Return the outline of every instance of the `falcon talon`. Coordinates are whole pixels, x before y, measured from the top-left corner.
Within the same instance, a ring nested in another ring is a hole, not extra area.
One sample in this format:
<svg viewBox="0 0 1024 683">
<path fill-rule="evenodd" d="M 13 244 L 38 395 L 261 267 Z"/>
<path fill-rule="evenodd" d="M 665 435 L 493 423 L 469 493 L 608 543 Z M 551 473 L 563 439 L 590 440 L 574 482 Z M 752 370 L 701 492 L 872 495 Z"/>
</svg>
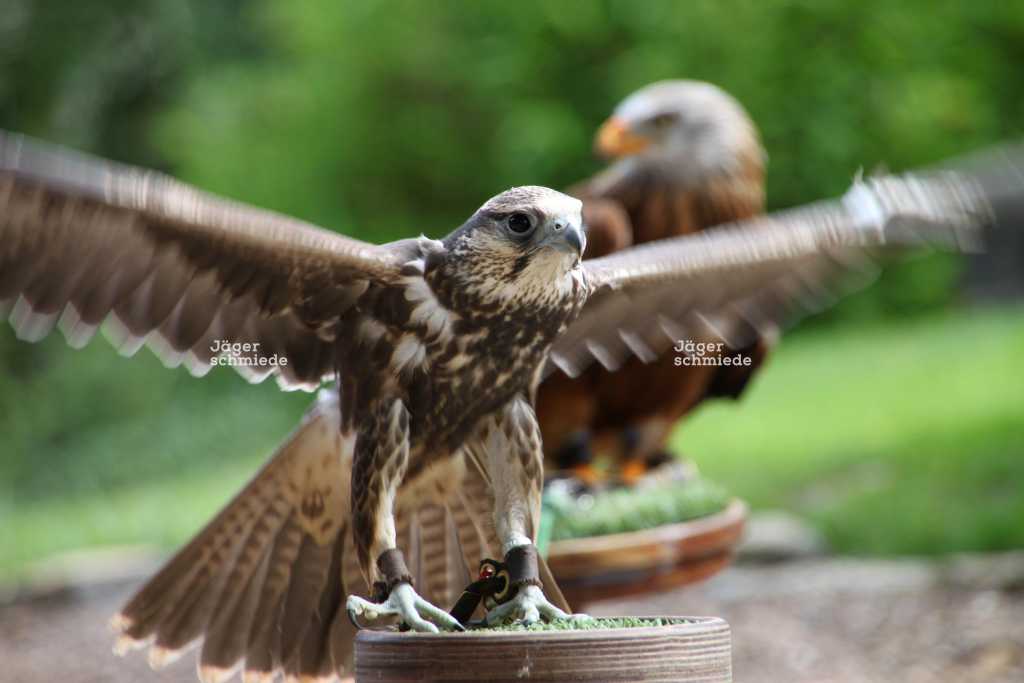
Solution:
<svg viewBox="0 0 1024 683">
<path fill-rule="evenodd" d="M 539 586 L 531 585 L 525 585 L 520 587 L 515 597 L 507 602 L 498 605 L 488 612 L 486 618 L 487 624 L 491 626 L 505 624 L 510 621 L 526 624 L 536 623 L 542 619 L 549 622 L 558 619 L 569 619 L 571 615 L 552 604 L 544 595 Z"/>
<path fill-rule="evenodd" d="M 400 583 L 393 588 L 385 601 L 381 603 L 374 603 L 357 596 L 349 596 L 346 603 L 346 608 L 354 624 L 360 628 L 366 628 L 358 623 L 354 615 L 372 619 L 382 616 L 396 616 L 413 631 L 439 633 L 439 626 L 447 630 L 465 630 L 460 623 L 448 614 L 419 596 L 409 583 Z"/>
<path fill-rule="evenodd" d="M 347 606 L 346 612 L 351 623 L 358 630 L 384 630 L 379 628 L 363 624 L 358 620 L 359 612 Z M 378 615 L 374 612 L 367 612 L 362 614 L 371 620 L 378 618 Z"/>
</svg>

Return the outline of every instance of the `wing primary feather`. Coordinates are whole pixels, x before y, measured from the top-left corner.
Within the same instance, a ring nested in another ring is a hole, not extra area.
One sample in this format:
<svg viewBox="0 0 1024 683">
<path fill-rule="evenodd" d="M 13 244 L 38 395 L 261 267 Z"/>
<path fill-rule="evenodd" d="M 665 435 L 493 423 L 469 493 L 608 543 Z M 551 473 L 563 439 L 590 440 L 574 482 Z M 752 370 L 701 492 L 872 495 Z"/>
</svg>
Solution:
<svg viewBox="0 0 1024 683">
<path fill-rule="evenodd" d="M 585 342 L 587 350 L 608 370 L 613 371 L 620 367 L 616 358 L 606 346 L 592 339 Z"/>
<path fill-rule="evenodd" d="M 650 363 L 657 359 L 657 355 L 639 335 L 627 329 L 621 328 L 617 330 L 620 337 L 630 350 L 644 363 Z"/>
<path fill-rule="evenodd" d="M 23 295 L 18 297 L 9 317 L 11 323 L 15 330 L 16 337 L 20 340 L 28 342 L 36 342 L 45 337 L 52 329 L 58 320 L 59 312 L 49 313 L 37 313 L 29 302 Z"/>
</svg>

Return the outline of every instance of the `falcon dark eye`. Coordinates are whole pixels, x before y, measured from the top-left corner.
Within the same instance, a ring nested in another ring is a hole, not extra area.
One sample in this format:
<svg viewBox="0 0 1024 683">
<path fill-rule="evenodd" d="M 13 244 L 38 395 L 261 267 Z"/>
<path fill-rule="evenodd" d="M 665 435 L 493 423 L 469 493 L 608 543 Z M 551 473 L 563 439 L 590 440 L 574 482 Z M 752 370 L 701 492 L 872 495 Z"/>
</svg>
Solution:
<svg viewBox="0 0 1024 683">
<path fill-rule="evenodd" d="M 533 224 L 530 218 L 527 214 L 518 212 L 510 215 L 507 220 L 507 224 L 510 231 L 518 235 L 525 235 L 533 228 Z"/>
</svg>

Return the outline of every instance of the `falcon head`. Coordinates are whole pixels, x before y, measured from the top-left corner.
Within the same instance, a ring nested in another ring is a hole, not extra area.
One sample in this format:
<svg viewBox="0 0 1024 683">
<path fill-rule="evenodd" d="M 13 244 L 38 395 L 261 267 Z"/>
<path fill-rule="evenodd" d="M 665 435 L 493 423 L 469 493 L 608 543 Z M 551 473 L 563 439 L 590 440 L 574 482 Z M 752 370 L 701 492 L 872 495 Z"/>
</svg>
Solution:
<svg viewBox="0 0 1024 683">
<path fill-rule="evenodd" d="M 759 169 L 763 164 L 763 154 L 754 125 L 738 101 L 721 89 L 709 83 L 689 80 L 670 80 L 653 83 L 635 92 L 620 103 L 599 130 L 595 143 L 596 153 L 609 158 L 629 158 L 634 163 L 649 166 L 677 179 L 699 179 L 714 175 L 734 172 L 743 164 L 755 163 Z"/>
<path fill-rule="evenodd" d="M 450 275 L 485 297 L 546 298 L 571 285 L 572 278 L 582 270 L 580 264 L 586 243 L 582 220 L 580 200 L 548 188 L 536 186 L 524 186 L 510 189 L 492 198 L 479 208 L 467 222 L 444 240 Z"/>
</svg>

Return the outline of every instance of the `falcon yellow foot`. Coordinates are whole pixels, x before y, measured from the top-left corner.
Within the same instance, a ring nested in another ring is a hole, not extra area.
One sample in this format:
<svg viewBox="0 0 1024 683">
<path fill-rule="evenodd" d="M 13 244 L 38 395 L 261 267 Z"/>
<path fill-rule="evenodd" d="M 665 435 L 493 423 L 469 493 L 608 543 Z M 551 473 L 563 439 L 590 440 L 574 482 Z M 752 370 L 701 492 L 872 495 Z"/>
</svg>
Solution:
<svg viewBox="0 0 1024 683">
<path fill-rule="evenodd" d="M 381 603 L 374 603 L 354 595 L 348 597 L 346 607 L 354 623 L 358 623 L 355 617 L 362 616 L 370 620 L 385 616 L 397 616 L 414 631 L 438 633 L 440 627 L 446 630 L 466 630 L 451 615 L 430 603 L 417 594 L 409 583 L 400 583 L 393 588 L 386 600 Z"/>
<path fill-rule="evenodd" d="M 590 620 L 589 616 L 581 614 L 571 615 L 552 604 L 544 595 L 540 587 L 533 585 L 524 585 L 519 588 L 517 595 L 509 601 L 498 605 L 486 613 L 486 624 L 493 626 L 514 623 L 532 624 L 541 620 L 548 621 L 559 619 L 569 619 Z"/>
</svg>

